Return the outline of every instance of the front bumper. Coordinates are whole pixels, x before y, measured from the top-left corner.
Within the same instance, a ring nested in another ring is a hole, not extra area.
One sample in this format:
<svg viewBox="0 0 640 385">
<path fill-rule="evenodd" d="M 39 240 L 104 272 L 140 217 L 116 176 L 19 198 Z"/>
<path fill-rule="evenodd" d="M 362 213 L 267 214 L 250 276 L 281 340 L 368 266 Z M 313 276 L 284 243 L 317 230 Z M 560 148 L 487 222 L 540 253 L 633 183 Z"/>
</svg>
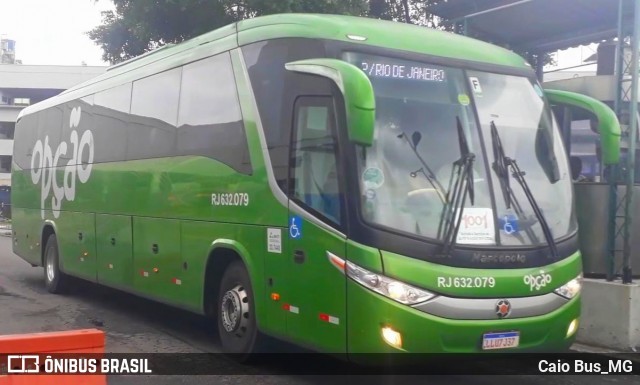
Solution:
<svg viewBox="0 0 640 385">
<path fill-rule="evenodd" d="M 470 320 L 450 319 L 434 316 L 376 294 L 347 278 L 348 336 L 348 345 L 349 353 L 385 353 L 398 352 L 421 353 L 483 353 L 482 346 L 483 335 L 487 333 L 515 331 L 520 331 L 519 347 L 500 350 L 492 350 L 492 352 L 550 352 L 565 351 L 574 343 L 576 332 L 567 338 L 568 325 L 580 316 L 580 294 L 568 302 L 562 307 L 543 315 L 523 318 L 486 320 Z M 398 349 L 386 343 L 382 336 L 382 329 L 385 325 L 402 334 L 402 348 Z"/>
</svg>

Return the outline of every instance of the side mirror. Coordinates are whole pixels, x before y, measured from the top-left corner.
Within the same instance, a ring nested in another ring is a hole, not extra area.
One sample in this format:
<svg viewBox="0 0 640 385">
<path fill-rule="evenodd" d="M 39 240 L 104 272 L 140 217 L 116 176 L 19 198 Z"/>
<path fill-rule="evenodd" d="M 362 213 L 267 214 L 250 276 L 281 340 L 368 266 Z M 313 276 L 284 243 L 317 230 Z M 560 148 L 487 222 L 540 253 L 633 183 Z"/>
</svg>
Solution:
<svg viewBox="0 0 640 385">
<path fill-rule="evenodd" d="M 375 100 L 373 88 L 369 79 L 363 71 L 351 64 L 337 59 L 323 58 L 317 58 L 292 62 L 285 64 L 285 68 L 290 71 L 321 76 L 331 79 L 342 92 L 345 103 L 347 126 L 349 140 L 360 145 L 371 146 L 373 142 L 375 121 Z"/>
<path fill-rule="evenodd" d="M 620 160 L 620 143 L 621 133 L 619 121 L 613 110 L 605 104 L 591 97 L 581 94 L 565 91 L 547 89 L 544 91 L 547 98 L 551 103 L 563 105 L 568 105 L 586 110 L 594 114 L 597 119 L 597 130 L 600 136 L 602 156 L 602 160 L 605 165 L 609 165 L 618 164 Z"/>
</svg>

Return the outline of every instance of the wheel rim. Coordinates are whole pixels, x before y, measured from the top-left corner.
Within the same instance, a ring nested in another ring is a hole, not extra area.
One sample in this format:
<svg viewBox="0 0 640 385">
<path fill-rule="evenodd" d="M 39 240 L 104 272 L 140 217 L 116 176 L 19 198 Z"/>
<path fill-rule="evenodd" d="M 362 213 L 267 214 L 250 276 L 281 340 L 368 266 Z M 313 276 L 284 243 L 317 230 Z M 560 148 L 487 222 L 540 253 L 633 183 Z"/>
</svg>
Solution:
<svg viewBox="0 0 640 385">
<path fill-rule="evenodd" d="M 47 252 L 46 265 L 46 273 L 48 281 L 51 282 L 55 279 L 55 268 L 54 264 L 55 262 L 52 257 L 53 253 L 53 249 L 49 249 Z"/>
<path fill-rule="evenodd" d="M 239 285 L 227 291 L 222 298 L 221 303 L 221 317 L 222 325 L 226 332 L 230 334 L 233 334 L 238 337 L 243 337 L 247 331 L 249 323 L 249 298 L 246 291 L 242 286 Z"/>
</svg>

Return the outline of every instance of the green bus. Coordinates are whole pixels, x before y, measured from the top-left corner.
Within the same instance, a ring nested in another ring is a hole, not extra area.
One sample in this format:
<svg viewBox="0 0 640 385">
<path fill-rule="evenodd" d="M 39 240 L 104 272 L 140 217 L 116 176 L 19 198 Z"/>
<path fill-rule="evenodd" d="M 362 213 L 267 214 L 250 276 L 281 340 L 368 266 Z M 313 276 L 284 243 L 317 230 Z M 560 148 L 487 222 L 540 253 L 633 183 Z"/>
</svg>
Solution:
<svg viewBox="0 0 640 385">
<path fill-rule="evenodd" d="M 288 14 L 260 17 L 235 23 L 176 45 L 169 45 L 109 68 L 104 74 L 22 111 L 17 124 L 12 171 L 13 251 L 33 266 L 43 266 L 47 290 L 55 294 L 68 288 L 72 276 L 209 316 L 216 323 L 224 351 L 244 355 L 263 350 L 267 335 L 327 353 L 534 351 L 564 350 L 573 343 L 580 315 L 581 264 L 569 166 L 556 121 L 534 72 L 523 58 L 505 49 L 462 36 L 400 23 L 335 15 Z"/>
</svg>

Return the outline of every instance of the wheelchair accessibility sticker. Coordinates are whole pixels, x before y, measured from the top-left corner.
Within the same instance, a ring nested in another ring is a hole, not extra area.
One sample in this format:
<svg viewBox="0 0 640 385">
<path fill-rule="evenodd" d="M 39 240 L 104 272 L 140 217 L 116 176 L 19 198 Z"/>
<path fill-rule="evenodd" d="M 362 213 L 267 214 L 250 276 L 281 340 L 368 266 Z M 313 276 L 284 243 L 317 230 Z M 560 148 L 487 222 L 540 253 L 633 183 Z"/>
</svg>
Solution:
<svg viewBox="0 0 640 385">
<path fill-rule="evenodd" d="M 516 216 L 512 215 L 506 215 L 502 217 L 501 217 L 499 222 L 501 230 L 508 235 L 514 234 L 519 232 L 518 220 Z"/>
<path fill-rule="evenodd" d="M 289 220 L 289 234 L 292 239 L 301 239 L 302 237 L 302 220 L 300 217 L 296 216 L 291 216 Z"/>
</svg>

